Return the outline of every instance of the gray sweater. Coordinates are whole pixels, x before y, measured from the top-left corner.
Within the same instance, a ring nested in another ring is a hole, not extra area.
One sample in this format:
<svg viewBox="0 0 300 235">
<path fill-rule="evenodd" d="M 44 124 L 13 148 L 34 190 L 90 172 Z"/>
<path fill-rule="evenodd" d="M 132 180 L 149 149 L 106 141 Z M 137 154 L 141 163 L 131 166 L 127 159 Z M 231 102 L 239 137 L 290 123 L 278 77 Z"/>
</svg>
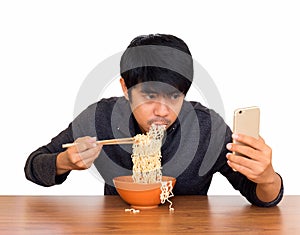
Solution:
<svg viewBox="0 0 300 235">
<path fill-rule="evenodd" d="M 176 184 L 173 190 L 175 195 L 207 195 L 208 190 L 214 174 L 218 172 L 225 176 L 232 186 L 242 194 L 251 204 L 267 207 L 277 205 L 283 197 L 283 183 L 279 195 L 273 202 L 267 203 L 260 201 L 256 195 L 256 184 L 238 172 L 233 171 L 228 165 L 226 155 L 226 144 L 231 141 L 231 131 L 224 121 L 216 112 L 203 106 L 199 103 L 184 101 L 180 114 L 174 124 L 167 130 L 161 150 L 162 156 L 162 171 L 163 175 L 176 177 Z M 97 136 L 98 140 L 129 137 L 141 133 L 136 121 L 133 116 L 128 102 L 124 97 L 114 97 L 107 99 L 103 99 L 96 103 L 91 105 L 73 120 L 67 128 L 52 139 L 50 143 L 35 150 L 28 158 L 25 167 L 25 174 L 28 180 L 43 186 L 50 186 L 63 183 L 67 178 L 69 172 L 62 175 L 56 176 L 56 156 L 63 151 L 62 144 L 73 142 L 76 138 L 84 136 Z M 132 174 L 132 165 L 131 156 L 132 150 L 130 145 L 104 145 L 99 157 L 95 160 L 94 165 L 105 181 L 105 195 L 117 194 L 112 179 L 117 176 Z"/>
</svg>

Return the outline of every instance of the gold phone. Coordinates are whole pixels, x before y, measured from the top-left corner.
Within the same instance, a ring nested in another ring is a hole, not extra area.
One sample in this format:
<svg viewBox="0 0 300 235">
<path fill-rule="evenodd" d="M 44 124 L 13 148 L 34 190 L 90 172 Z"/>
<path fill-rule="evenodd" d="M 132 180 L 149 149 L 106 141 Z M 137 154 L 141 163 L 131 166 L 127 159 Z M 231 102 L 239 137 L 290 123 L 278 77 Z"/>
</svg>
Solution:
<svg viewBox="0 0 300 235">
<path fill-rule="evenodd" d="M 233 132 L 234 133 L 239 133 L 254 137 L 254 138 L 258 139 L 259 137 L 260 116 L 260 111 L 259 107 L 255 106 L 251 107 L 243 108 L 235 109 L 234 113 Z M 235 155 L 239 155 L 242 156 L 244 155 L 234 152 Z M 237 141 L 233 142 L 236 143 L 243 145 L 243 144 Z"/>
</svg>

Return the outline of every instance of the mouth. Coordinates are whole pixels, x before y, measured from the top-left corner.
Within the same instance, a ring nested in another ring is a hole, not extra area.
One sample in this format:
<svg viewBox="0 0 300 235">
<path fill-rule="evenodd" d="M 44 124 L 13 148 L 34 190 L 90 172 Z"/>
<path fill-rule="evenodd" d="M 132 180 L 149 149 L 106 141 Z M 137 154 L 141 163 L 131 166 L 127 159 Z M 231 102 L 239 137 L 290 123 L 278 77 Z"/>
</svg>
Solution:
<svg viewBox="0 0 300 235">
<path fill-rule="evenodd" d="M 168 124 L 164 122 L 153 122 L 152 124 L 158 125 L 161 126 L 167 126 Z"/>
<path fill-rule="evenodd" d="M 166 119 L 161 119 L 159 120 L 155 119 L 157 120 L 153 119 L 155 120 L 151 120 L 147 123 L 151 126 L 153 124 L 158 125 L 160 125 L 169 126 L 171 123 L 172 122 Z"/>
<path fill-rule="evenodd" d="M 150 125 L 149 129 L 151 126 L 151 125 L 162 126 L 163 126 L 165 130 L 169 127 L 170 123 L 164 122 L 152 122 Z"/>
</svg>

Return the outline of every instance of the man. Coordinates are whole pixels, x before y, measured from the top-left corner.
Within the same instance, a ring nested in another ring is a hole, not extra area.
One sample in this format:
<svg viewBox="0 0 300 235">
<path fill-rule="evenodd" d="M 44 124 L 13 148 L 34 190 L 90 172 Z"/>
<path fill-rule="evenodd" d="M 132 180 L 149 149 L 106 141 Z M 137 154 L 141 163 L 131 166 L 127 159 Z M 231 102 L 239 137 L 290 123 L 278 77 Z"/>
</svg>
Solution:
<svg viewBox="0 0 300 235">
<path fill-rule="evenodd" d="M 274 171 L 271 160 L 272 156 L 271 148 L 267 145 L 261 137 L 257 139 L 237 133 L 233 133 L 218 114 L 196 102 L 189 102 L 184 100 L 193 80 L 193 60 L 186 44 L 180 39 L 171 35 L 157 34 L 136 37 L 130 44 L 122 56 L 120 64 L 121 72 L 120 83 L 124 93 L 124 97 L 114 97 L 107 99 L 103 99 L 84 110 L 69 126 L 46 145 L 36 150 L 29 156 L 25 166 L 26 177 L 33 182 L 45 186 L 50 186 L 64 182 L 71 171 L 89 169 L 93 164 L 105 180 L 105 194 L 117 194 L 112 182 L 113 177 L 132 174 L 131 146 L 125 145 L 116 145 L 104 146 L 97 144 L 96 140 L 128 137 L 147 132 L 152 124 L 166 125 L 167 130 L 161 151 L 162 155 L 162 174 L 176 177 L 177 181 L 173 191 L 175 195 L 184 194 L 206 195 L 214 173 L 219 172 L 226 177 L 231 184 L 236 189 L 254 205 L 267 207 L 277 205 L 283 197 L 283 186 L 281 177 Z M 62 149 L 62 144 L 74 141 L 78 144 L 67 149 Z M 247 145 L 232 144 L 232 138 Z M 240 157 L 230 152 L 239 152 L 247 157 Z"/>
</svg>

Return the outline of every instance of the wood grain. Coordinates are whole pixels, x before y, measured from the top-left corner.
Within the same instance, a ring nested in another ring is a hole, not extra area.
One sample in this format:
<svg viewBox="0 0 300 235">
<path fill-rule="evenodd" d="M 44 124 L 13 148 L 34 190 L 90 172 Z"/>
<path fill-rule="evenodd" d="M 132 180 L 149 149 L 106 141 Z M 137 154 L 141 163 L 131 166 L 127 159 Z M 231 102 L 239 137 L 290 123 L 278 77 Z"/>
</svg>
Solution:
<svg viewBox="0 0 300 235">
<path fill-rule="evenodd" d="M 168 204 L 162 205 L 155 209 L 141 211 L 137 214 L 125 212 L 125 208 L 131 208 L 118 196 L 0 196 L 0 234 L 123 234 L 273 234 L 300 234 L 300 196 L 285 196 L 283 200 L 277 207 L 269 208 L 261 208 L 252 206 L 240 196 L 176 196 L 172 199 L 175 210 L 174 214 L 168 211 Z"/>
</svg>

